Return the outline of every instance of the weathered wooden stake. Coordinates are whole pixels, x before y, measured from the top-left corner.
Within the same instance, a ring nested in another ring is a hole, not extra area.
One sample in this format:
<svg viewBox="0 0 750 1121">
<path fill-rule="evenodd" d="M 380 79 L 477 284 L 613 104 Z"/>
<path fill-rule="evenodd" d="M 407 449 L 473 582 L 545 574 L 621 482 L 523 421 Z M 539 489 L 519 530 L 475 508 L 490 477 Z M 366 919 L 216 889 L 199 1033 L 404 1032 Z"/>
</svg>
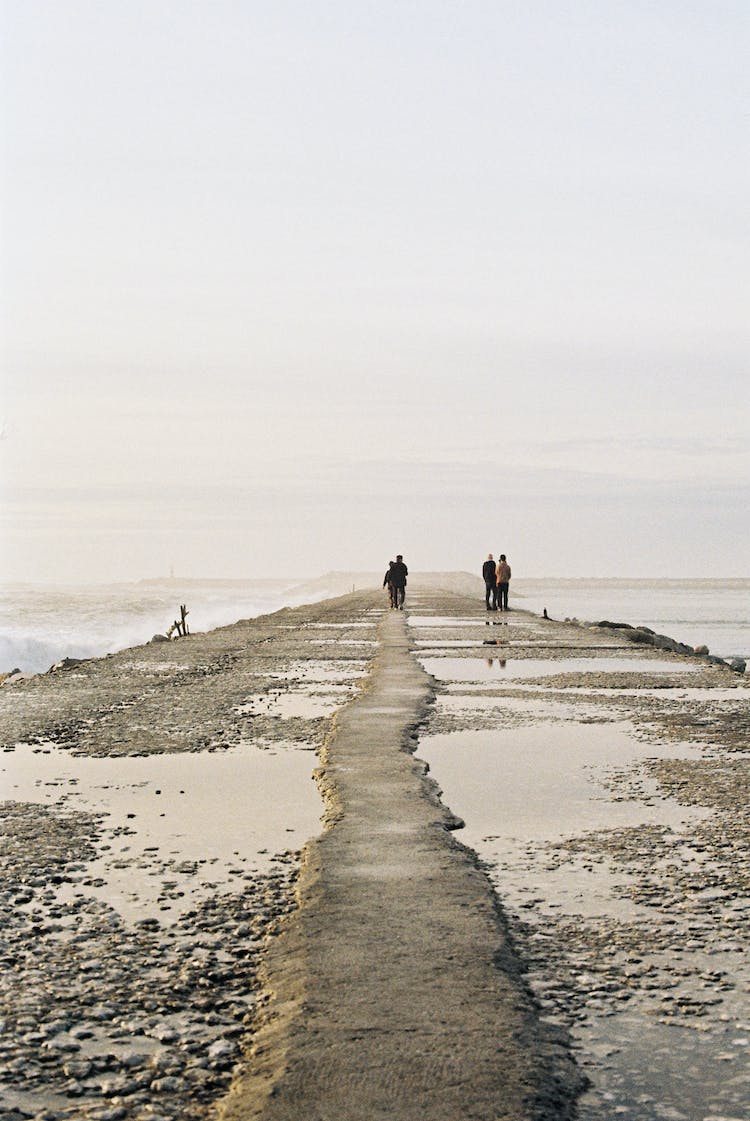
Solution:
<svg viewBox="0 0 750 1121">
<path fill-rule="evenodd" d="M 167 638 L 177 637 L 183 637 L 189 635 L 189 629 L 186 622 L 186 618 L 189 612 L 185 604 L 180 605 L 180 621 L 174 620 L 166 633 Z"/>
</svg>

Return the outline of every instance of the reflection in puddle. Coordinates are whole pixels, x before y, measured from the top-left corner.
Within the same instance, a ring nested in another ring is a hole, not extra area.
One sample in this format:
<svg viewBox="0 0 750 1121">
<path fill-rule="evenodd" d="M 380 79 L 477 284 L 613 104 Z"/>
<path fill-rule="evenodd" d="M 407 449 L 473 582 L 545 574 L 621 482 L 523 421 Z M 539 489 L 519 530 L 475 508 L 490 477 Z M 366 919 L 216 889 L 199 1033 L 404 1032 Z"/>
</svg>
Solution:
<svg viewBox="0 0 750 1121">
<path fill-rule="evenodd" d="M 538 723 L 531 726 L 487 731 L 458 732 L 421 737 L 417 754 L 428 761 L 432 772 L 443 789 L 446 805 L 468 823 L 462 838 L 474 848 L 487 834 L 523 844 L 560 839 L 569 832 L 668 820 L 674 825 L 695 814 L 674 802 L 652 810 L 634 802 L 610 802 L 600 782 L 609 767 L 622 767 L 659 754 L 659 749 L 634 739 L 626 725 L 596 724 L 555 725 Z M 700 749 L 672 746 L 663 753 L 671 758 L 699 758 Z"/>
<path fill-rule="evenodd" d="M 106 815 L 104 825 L 109 851 L 87 866 L 81 880 L 103 880 L 99 885 L 74 884 L 76 892 L 99 897 L 131 921 L 166 911 L 171 920 L 217 889 L 236 890 L 238 879 L 254 870 L 267 871 L 275 855 L 296 848 L 320 830 L 321 801 L 312 778 L 314 759 L 308 751 L 282 747 L 268 752 L 248 743 L 223 752 L 117 757 L 76 757 L 55 748 L 41 750 L 24 744 L 2 755 L 2 798 Z"/>
<path fill-rule="evenodd" d="M 692 663 L 644 658 L 616 658 L 580 657 L 565 659 L 522 659 L 504 658 L 495 653 L 485 659 L 472 658 L 428 657 L 420 656 L 419 661 L 427 672 L 441 681 L 475 682 L 489 680 L 530 678 L 568 673 L 631 673 L 635 674 L 656 673 L 693 673 L 699 667 Z"/>
</svg>

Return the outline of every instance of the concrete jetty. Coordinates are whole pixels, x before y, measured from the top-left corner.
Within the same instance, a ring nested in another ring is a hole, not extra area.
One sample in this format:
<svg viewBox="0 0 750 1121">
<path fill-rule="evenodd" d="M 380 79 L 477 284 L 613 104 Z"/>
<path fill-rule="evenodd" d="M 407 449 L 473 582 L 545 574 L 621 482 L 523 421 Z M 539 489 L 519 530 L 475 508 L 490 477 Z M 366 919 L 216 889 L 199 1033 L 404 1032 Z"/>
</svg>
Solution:
<svg viewBox="0 0 750 1121">
<path fill-rule="evenodd" d="M 571 1116 L 575 1072 L 563 1040 L 544 1033 L 524 986 L 488 881 L 470 852 L 454 841 L 449 830 L 456 823 L 437 799 L 435 786 L 412 754 L 415 731 L 431 698 L 430 679 L 410 653 L 404 614 L 391 612 L 379 623 L 379 650 L 367 685 L 357 700 L 339 713 L 324 755 L 322 779 L 328 802 L 328 829 L 307 847 L 300 885 L 300 906 L 269 948 L 266 964 L 269 1002 L 255 1038 L 251 1073 L 236 1083 L 220 1111 L 221 1121 L 355 1121 L 413 1121 L 561 1119 Z"/>
<path fill-rule="evenodd" d="M 250 1121 L 482 1121 L 597 1121 L 616 1112 L 634 1121 L 747 1117 L 750 838 L 748 678 L 708 658 L 635 642 L 617 626 L 555 622 L 523 610 L 486 614 L 481 590 L 434 578 L 410 581 L 406 613 L 387 611 L 381 590 L 368 589 L 164 643 L 141 646 L 6 685 L 0 692 L 3 799 L 0 803 L 0 1114 L 4 1120 L 97 1118 Z M 324 829 L 310 772 L 325 797 Z"/>
</svg>

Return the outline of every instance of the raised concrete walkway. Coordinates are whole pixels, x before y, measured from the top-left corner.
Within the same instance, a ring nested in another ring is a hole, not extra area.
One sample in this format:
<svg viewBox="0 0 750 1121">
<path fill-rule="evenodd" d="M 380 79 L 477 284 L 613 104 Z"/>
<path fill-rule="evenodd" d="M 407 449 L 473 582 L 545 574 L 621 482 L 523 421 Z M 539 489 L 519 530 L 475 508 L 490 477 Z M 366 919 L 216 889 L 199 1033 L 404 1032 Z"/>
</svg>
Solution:
<svg viewBox="0 0 750 1121">
<path fill-rule="evenodd" d="M 246 1073 L 218 1110 L 222 1121 L 428 1121 L 562 1119 L 572 1116 L 573 1066 L 562 1043 L 544 1035 L 525 990 L 487 879 L 445 826 L 452 824 L 421 764 L 412 756 L 414 730 L 431 700 L 430 680 L 410 653 L 404 615 L 390 611 L 382 620 L 374 671 L 359 699 L 339 713 L 320 776 L 328 801 L 327 830 L 307 846 L 300 884 L 300 907 L 269 946 L 266 963 L 269 1000 Z"/>
</svg>

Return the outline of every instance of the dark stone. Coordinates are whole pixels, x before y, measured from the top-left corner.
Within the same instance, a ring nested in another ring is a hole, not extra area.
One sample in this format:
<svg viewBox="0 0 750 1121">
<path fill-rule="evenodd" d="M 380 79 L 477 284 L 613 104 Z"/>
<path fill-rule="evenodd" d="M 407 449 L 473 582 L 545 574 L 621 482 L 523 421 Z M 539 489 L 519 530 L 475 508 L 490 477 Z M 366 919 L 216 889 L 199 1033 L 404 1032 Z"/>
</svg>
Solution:
<svg viewBox="0 0 750 1121">
<path fill-rule="evenodd" d="M 50 667 L 48 673 L 52 673 L 58 671 L 71 668 L 81 664 L 84 659 L 70 658 L 72 657 L 65 657 Z"/>
<path fill-rule="evenodd" d="M 629 640 L 635 643 L 655 646 L 655 636 L 654 632 L 646 628 L 637 628 L 635 629 L 630 629 L 627 636 Z"/>
</svg>

